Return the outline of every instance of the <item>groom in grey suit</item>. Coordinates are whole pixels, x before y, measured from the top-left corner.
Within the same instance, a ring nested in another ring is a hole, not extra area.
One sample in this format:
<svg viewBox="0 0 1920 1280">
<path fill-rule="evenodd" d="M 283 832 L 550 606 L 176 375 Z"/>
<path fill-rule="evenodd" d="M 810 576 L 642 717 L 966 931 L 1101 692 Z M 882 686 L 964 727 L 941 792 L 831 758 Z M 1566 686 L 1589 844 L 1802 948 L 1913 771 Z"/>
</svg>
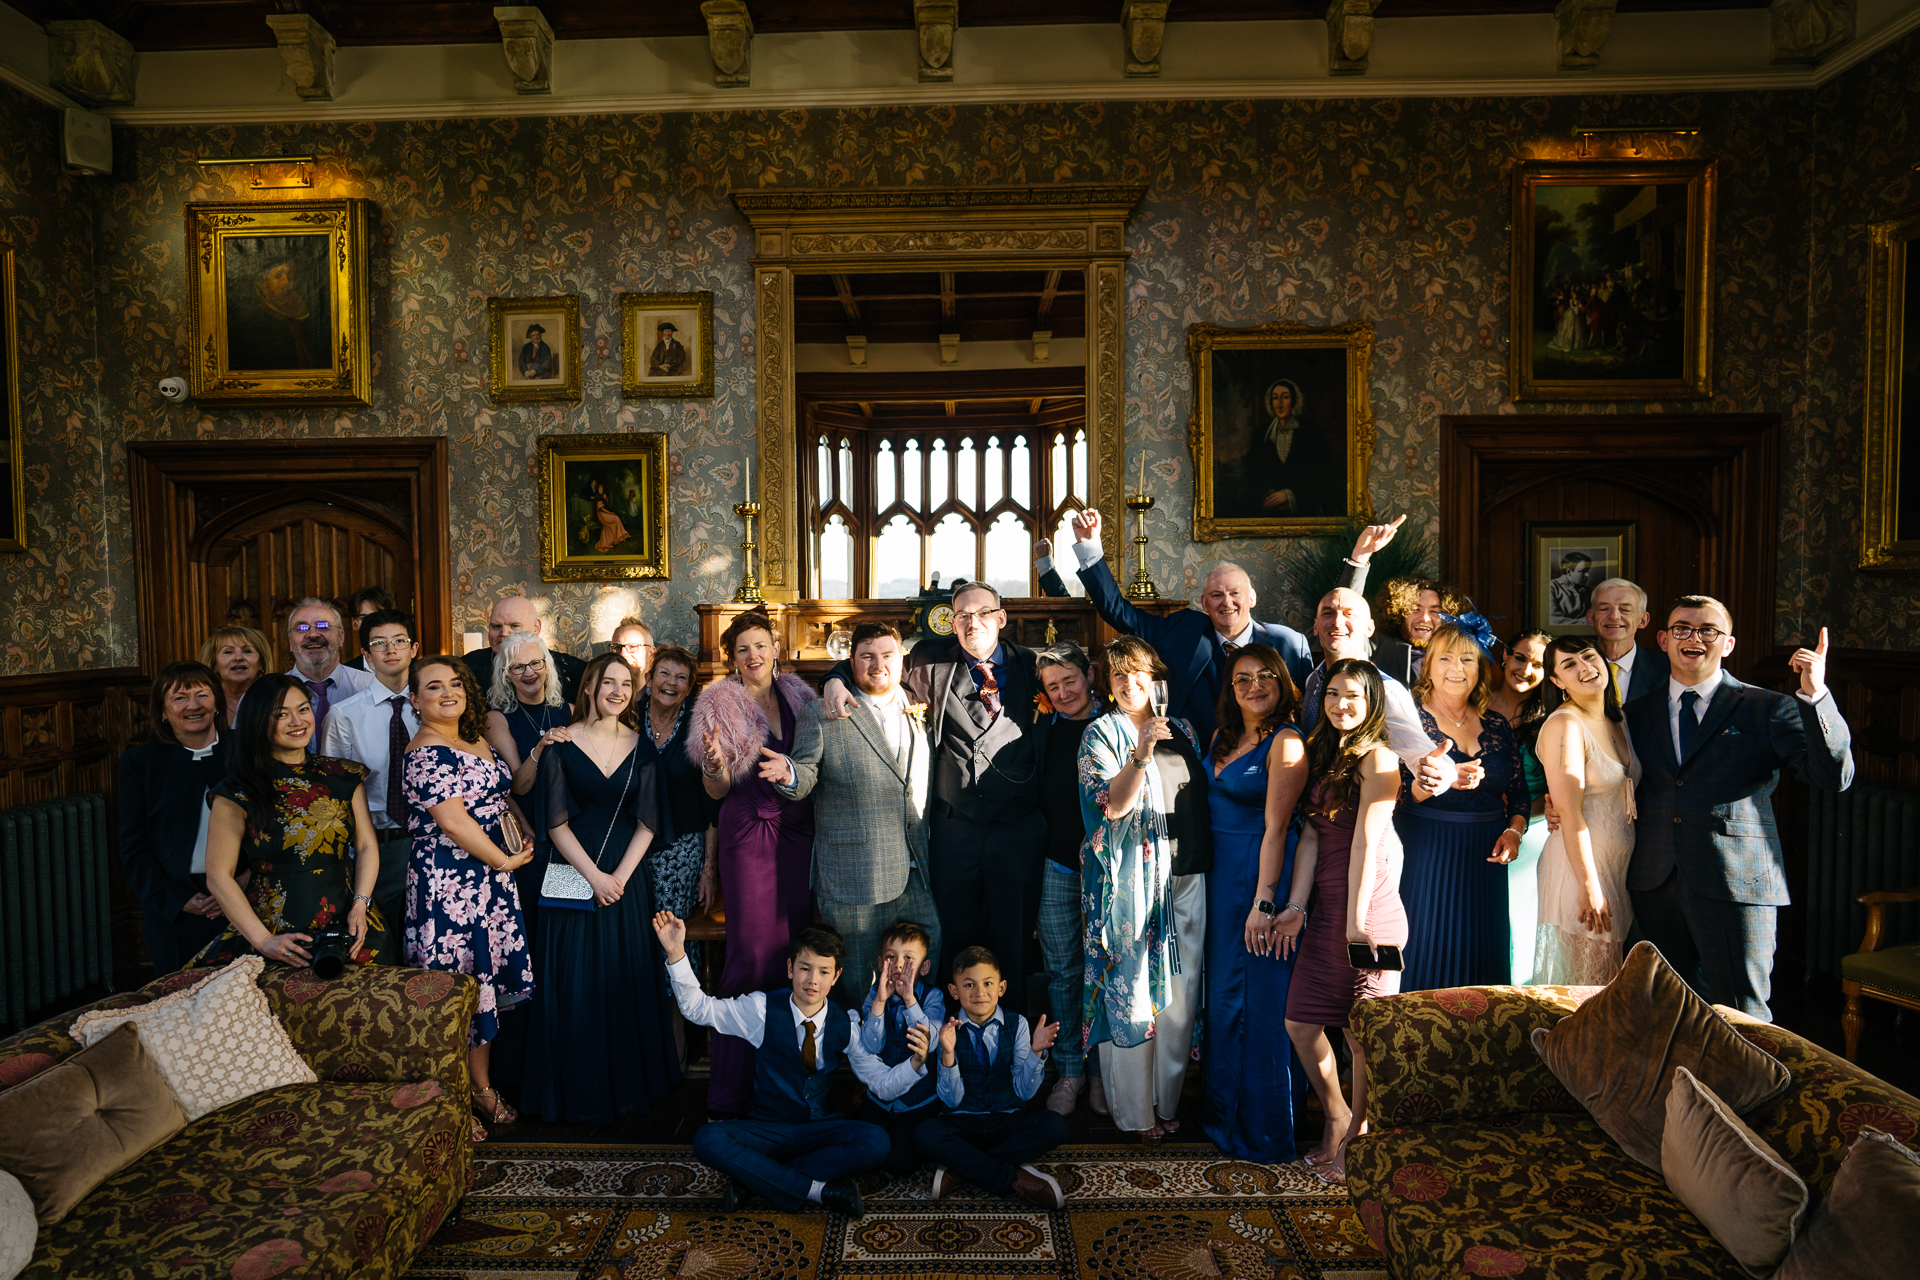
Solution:
<svg viewBox="0 0 1920 1280">
<path fill-rule="evenodd" d="M 800 717 L 790 757 L 762 748 L 761 776 L 793 799 L 814 796 L 813 891 L 822 920 L 842 933 L 847 951 L 835 997 L 849 1008 L 859 1008 L 874 977 L 880 938 L 893 923 L 910 919 L 931 935 L 930 955 L 940 956 L 940 922 L 929 886 L 927 802 L 931 755 L 923 722 L 910 712 L 908 697 L 900 679 L 905 654 L 898 630 L 888 623 L 866 623 L 853 630 L 851 659 L 856 706 L 845 719 L 826 718 L 823 701 L 810 704 Z"/>
</svg>

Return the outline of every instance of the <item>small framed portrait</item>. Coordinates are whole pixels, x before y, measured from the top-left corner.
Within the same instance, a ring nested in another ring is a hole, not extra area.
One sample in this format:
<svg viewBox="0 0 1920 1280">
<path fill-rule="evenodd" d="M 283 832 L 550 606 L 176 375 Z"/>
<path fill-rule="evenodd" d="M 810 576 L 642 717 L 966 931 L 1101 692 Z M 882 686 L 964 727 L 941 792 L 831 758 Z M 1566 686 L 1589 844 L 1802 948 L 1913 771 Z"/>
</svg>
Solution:
<svg viewBox="0 0 1920 1280">
<path fill-rule="evenodd" d="M 192 396 L 202 402 L 263 406 L 285 404 L 368 406 L 371 386 L 367 250 L 371 201 L 351 200 L 188 204 L 185 222 L 189 261 L 195 282 L 189 310 Z"/>
<path fill-rule="evenodd" d="M 15 252 L 11 246 L 0 247 L 0 367 L 0 472 L 0 540 L 0 553 L 27 551 L 27 538 L 24 484 L 23 436 L 18 377 L 19 354 L 15 292 Z"/>
<path fill-rule="evenodd" d="M 490 395 L 495 403 L 582 399 L 579 297 L 570 295 L 535 298 L 489 298 L 488 303 L 490 339 Z"/>
<path fill-rule="evenodd" d="M 1707 399 L 1712 393 L 1710 361 L 1715 169 L 1712 161 L 1524 161 L 1515 166 L 1510 373 L 1512 398 L 1517 401 Z"/>
<path fill-rule="evenodd" d="M 1368 387 L 1373 335 L 1372 323 L 1357 322 L 1327 329 L 1277 323 L 1241 330 L 1200 323 L 1189 328 L 1186 339 L 1193 370 L 1193 404 L 1188 437 L 1195 464 L 1194 538 L 1197 542 L 1242 537 L 1278 537 L 1326 534 L 1341 530 L 1352 517 L 1371 517 L 1366 478 L 1375 436 Z"/>
<path fill-rule="evenodd" d="M 543 581 L 670 577 L 667 492 L 667 437 L 665 432 L 574 436 L 548 435 L 539 437 L 541 480 L 541 553 Z"/>
<path fill-rule="evenodd" d="M 622 294 L 623 366 L 623 394 L 632 397 L 673 398 L 708 398 L 714 394 L 712 296 L 710 292 L 679 294 Z"/>
<path fill-rule="evenodd" d="M 1863 509 L 1860 569 L 1905 573 L 1920 573 L 1920 251 L 1920 210 L 1909 210 L 1905 217 L 1869 226 L 1865 398 L 1863 418 Z"/>
<path fill-rule="evenodd" d="M 1528 614 L 1533 626 L 1552 635 L 1593 635 L 1597 632 L 1586 620 L 1593 590 L 1608 579 L 1635 577 L 1635 522 L 1580 524 L 1553 522 L 1530 522 L 1526 527 L 1528 554 Z"/>
</svg>

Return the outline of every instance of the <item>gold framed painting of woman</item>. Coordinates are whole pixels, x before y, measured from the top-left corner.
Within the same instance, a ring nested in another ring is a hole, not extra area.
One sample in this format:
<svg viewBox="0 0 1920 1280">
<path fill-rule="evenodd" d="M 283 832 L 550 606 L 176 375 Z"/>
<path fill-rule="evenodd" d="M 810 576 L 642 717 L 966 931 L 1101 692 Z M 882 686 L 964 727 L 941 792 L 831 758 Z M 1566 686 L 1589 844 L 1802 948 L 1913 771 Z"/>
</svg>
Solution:
<svg viewBox="0 0 1920 1280">
<path fill-rule="evenodd" d="M 551 581 L 670 577 L 667 493 L 667 437 L 665 432 L 571 436 L 547 435 L 538 438 L 541 475 L 541 579 Z"/>
</svg>

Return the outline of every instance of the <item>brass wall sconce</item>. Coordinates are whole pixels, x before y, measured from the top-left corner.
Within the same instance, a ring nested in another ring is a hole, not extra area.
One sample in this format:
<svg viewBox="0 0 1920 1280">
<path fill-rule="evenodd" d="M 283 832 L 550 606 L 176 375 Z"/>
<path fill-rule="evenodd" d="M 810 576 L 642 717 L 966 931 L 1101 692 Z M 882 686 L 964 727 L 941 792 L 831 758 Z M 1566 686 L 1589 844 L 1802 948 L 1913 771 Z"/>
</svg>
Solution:
<svg viewBox="0 0 1920 1280">
<path fill-rule="evenodd" d="M 313 185 L 312 167 L 316 157 L 310 154 L 280 156 L 220 157 L 201 156 L 195 162 L 202 167 L 252 166 L 249 185 L 252 190 L 310 189 Z"/>
<path fill-rule="evenodd" d="M 1576 126 L 1570 131 L 1579 142 L 1578 159 L 1591 158 L 1590 144 L 1597 138 L 1614 138 L 1627 139 L 1638 136 L 1652 136 L 1686 138 L 1697 138 L 1702 130 L 1692 127 L 1654 126 Z M 1639 156 L 1643 148 L 1636 143 L 1631 143 L 1628 149 L 1630 155 Z"/>
</svg>

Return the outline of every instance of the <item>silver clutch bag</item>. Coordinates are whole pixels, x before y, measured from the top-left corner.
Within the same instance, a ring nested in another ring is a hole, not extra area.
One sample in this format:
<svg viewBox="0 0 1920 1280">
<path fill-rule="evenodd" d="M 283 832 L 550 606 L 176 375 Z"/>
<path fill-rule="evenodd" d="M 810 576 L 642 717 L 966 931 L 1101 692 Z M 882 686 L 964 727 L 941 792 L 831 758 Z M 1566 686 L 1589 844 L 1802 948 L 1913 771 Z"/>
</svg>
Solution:
<svg viewBox="0 0 1920 1280">
<path fill-rule="evenodd" d="M 593 897 L 593 891 L 587 879 L 565 859 L 557 856 L 546 865 L 540 892 L 541 899 L 556 899 L 574 901 L 590 901 Z"/>
</svg>

